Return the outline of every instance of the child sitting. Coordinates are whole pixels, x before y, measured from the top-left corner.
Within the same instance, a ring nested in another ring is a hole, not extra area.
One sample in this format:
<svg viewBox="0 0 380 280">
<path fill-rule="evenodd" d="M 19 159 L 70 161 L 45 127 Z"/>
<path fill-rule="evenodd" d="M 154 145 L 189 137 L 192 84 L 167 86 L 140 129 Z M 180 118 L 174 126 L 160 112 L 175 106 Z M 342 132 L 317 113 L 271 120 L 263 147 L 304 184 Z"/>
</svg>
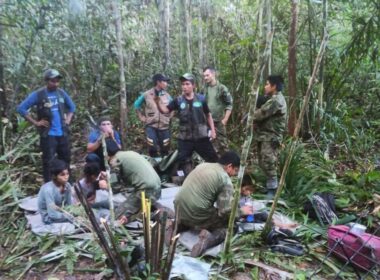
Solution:
<svg viewBox="0 0 380 280">
<path fill-rule="evenodd" d="M 52 177 L 52 180 L 42 185 L 38 194 L 38 209 L 44 223 L 47 224 L 55 223 L 70 222 L 69 217 L 64 214 L 56 209 L 68 205 L 72 205 L 71 192 L 71 186 L 68 182 L 69 176 L 68 166 L 63 160 L 53 159 L 50 163 L 50 173 Z"/>
</svg>

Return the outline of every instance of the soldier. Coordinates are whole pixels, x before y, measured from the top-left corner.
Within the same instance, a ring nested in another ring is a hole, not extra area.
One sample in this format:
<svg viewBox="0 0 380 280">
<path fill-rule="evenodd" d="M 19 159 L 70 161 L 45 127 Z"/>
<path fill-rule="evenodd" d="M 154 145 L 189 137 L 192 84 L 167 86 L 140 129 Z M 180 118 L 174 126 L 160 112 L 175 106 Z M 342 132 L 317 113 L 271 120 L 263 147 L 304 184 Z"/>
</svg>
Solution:
<svg viewBox="0 0 380 280">
<path fill-rule="evenodd" d="M 255 111 L 253 118 L 253 123 L 255 134 L 255 140 L 257 143 L 257 147 L 259 163 L 260 168 L 264 171 L 267 179 L 266 183 L 267 195 L 268 199 L 272 199 L 278 186 L 277 171 L 277 167 L 278 155 L 286 125 L 287 117 L 287 107 L 285 99 L 281 92 L 283 87 L 283 78 L 280 76 L 269 76 L 265 86 L 265 94 L 271 98 Z"/>
<path fill-rule="evenodd" d="M 166 91 L 170 79 L 161 74 L 155 74 L 152 78 L 154 85 L 154 87 L 145 92 L 133 103 L 137 114 L 141 122 L 143 122 L 146 126 L 146 135 L 148 148 L 148 152 L 151 157 L 158 157 L 158 147 L 160 150 L 160 155 L 163 156 L 167 155 L 170 147 L 170 119 L 173 115 L 162 113 L 159 111 L 155 102 L 155 98 L 157 97 L 167 106 L 172 99 L 171 96 Z M 140 111 L 143 104 L 145 104 L 145 110 L 144 114 Z"/>
<path fill-rule="evenodd" d="M 229 151 L 222 155 L 217 163 L 203 163 L 197 166 L 188 176 L 185 180 L 183 186 L 175 198 L 174 204 L 178 215 L 178 232 L 193 228 L 202 230 L 199 235 L 199 240 L 192 249 L 191 254 L 192 257 L 197 257 L 203 254 L 207 249 L 220 243 L 224 240 L 231 210 L 231 206 L 233 198 L 233 186 L 230 177 L 235 176 L 239 169 L 240 163 L 240 158 L 235 152 Z M 240 210 L 246 214 L 252 214 L 248 207 L 244 207 Z M 172 229 L 169 225 L 167 235 L 170 236 Z"/>
<path fill-rule="evenodd" d="M 47 85 L 33 92 L 18 106 L 17 110 L 21 116 L 37 127 L 40 134 L 40 146 L 42 153 L 43 175 L 45 183 L 50 181 L 49 163 L 57 153 L 58 159 L 64 160 L 69 168 L 70 164 L 70 151 L 69 132 L 68 127 L 71 122 L 75 109 L 75 105 L 67 93 L 62 89 L 58 87 L 62 77 L 58 71 L 54 69 L 48 69 L 43 76 Z M 37 106 L 37 120 L 27 111 L 33 106 Z"/>
<path fill-rule="evenodd" d="M 165 106 L 158 98 L 156 101 L 160 111 L 164 113 L 168 113 L 174 110 L 178 111 L 179 124 L 178 147 L 178 159 L 179 165 L 184 171 L 187 176 L 191 169 L 191 163 L 190 163 L 192 154 L 195 150 L 206 162 L 216 162 L 218 157 L 209 139 L 215 139 L 216 135 L 213 120 L 209 109 L 203 95 L 197 94 L 194 92 L 195 86 L 195 79 L 193 75 L 189 73 L 185 73 L 180 79 L 183 94 L 170 102 L 168 106 Z M 209 138 L 208 131 L 208 127 L 211 129 Z"/>
<path fill-rule="evenodd" d="M 219 82 L 216 78 L 216 70 L 211 67 L 205 67 L 203 74 L 204 80 L 206 84 L 203 93 L 205 94 L 206 100 L 211 112 L 214 122 L 216 133 L 216 138 L 213 142 L 213 145 L 219 156 L 223 153 L 228 150 L 228 141 L 226 131 L 226 126 L 232 111 L 233 104 L 233 99 L 227 87 Z"/>
</svg>

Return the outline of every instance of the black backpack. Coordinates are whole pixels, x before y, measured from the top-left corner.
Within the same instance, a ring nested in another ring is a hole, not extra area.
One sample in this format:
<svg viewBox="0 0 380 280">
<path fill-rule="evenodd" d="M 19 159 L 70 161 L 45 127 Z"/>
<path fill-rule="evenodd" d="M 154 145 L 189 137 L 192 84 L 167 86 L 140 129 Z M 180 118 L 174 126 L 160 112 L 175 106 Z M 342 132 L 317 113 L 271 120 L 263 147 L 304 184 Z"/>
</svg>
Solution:
<svg viewBox="0 0 380 280">
<path fill-rule="evenodd" d="M 336 216 L 335 201 L 334 196 L 331 194 L 326 192 L 322 193 L 317 192 L 310 196 L 308 195 L 309 201 L 304 204 L 304 211 L 308 214 L 310 218 L 318 219 L 321 225 L 332 225 L 333 221 L 338 219 L 337 214 Z"/>
</svg>

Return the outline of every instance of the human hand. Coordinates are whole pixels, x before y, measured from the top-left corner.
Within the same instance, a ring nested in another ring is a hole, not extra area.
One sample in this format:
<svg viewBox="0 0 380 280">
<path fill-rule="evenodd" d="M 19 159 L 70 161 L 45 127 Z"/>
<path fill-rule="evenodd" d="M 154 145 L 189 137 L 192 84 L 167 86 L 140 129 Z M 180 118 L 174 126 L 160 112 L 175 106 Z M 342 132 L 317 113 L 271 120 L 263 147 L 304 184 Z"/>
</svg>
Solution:
<svg viewBox="0 0 380 280">
<path fill-rule="evenodd" d="M 253 207 L 251 206 L 245 205 L 240 208 L 243 215 L 252 215 L 253 213 Z"/>
<path fill-rule="evenodd" d="M 128 222 L 128 218 L 124 215 L 122 216 L 118 219 L 118 221 L 119 223 L 124 225 L 125 224 Z"/>
<path fill-rule="evenodd" d="M 50 125 L 49 121 L 43 119 L 35 122 L 35 126 L 40 127 L 49 127 Z"/>
<path fill-rule="evenodd" d="M 211 140 L 217 139 L 216 138 L 216 134 L 215 130 L 211 130 L 211 135 L 210 136 Z"/>
<path fill-rule="evenodd" d="M 225 127 L 227 123 L 227 120 L 226 119 L 222 119 L 221 122 Z"/>
<path fill-rule="evenodd" d="M 108 185 L 106 180 L 99 180 L 98 184 L 100 189 L 106 190 L 108 189 Z"/>
</svg>

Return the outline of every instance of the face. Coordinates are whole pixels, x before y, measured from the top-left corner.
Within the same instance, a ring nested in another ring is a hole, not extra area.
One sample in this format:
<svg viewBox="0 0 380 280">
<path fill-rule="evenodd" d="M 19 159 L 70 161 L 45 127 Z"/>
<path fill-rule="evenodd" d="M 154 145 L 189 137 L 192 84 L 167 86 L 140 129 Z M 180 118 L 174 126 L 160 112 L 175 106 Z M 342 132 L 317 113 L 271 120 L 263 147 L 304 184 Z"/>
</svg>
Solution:
<svg viewBox="0 0 380 280">
<path fill-rule="evenodd" d="M 251 188 L 243 186 L 241 190 L 241 194 L 245 196 L 250 196 L 253 192 Z"/>
<path fill-rule="evenodd" d="M 66 169 L 62 171 L 54 178 L 56 184 L 60 186 L 64 186 L 68 181 L 69 177 L 69 171 Z"/>
<path fill-rule="evenodd" d="M 189 81 L 186 80 L 181 82 L 182 92 L 186 95 L 190 94 L 194 91 L 195 85 L 190 81 Z"/>
<path fill-rule="evenodd" d="M 203 75 L 204 81 L 208 84 L 213 83 L 215 80 L 215 72 L 213 72 L 208 69 L 205 71 L 204 71 Z"/>
<path fill-rule="evenodd" d="M 157 81 L 157 88 L 158 86 L 161 90 L 165 90 L 167 89 L 168 83 L 167 81 Z"/>
<path fill-rule="evenodd" d="M 58 78 L 52 78 L 54 79 L 49 79 L 47 82 L 47 87 L 52 90 L 54 90 L 58 88 L 60 81 L 60 79 Z"/>
<path fill-rule="evenodd" d="M 239 171 L 239 167 L 235 167 L 231 164 L 228 164 L 226 167 L 226 171 L 227 173 L 230 177 L 235 176 L 238 172 Z"/>
<path fill-rule="evenodd" d="M 101 122 L 100 126 L 100 130 L 105 133 L 110 132 L 112 132 L 113 128 L 111 121 L 104 121 L 102 122 Z"/>
<path fill-rule="evenodd" d="M 264 88 L 265 94 L 270 94 L 270 95 L 276 92 L 276 85 L 272 85 L 268 82 L 270 81 L 266 81 L 265 87 Z"/>
</svg>

